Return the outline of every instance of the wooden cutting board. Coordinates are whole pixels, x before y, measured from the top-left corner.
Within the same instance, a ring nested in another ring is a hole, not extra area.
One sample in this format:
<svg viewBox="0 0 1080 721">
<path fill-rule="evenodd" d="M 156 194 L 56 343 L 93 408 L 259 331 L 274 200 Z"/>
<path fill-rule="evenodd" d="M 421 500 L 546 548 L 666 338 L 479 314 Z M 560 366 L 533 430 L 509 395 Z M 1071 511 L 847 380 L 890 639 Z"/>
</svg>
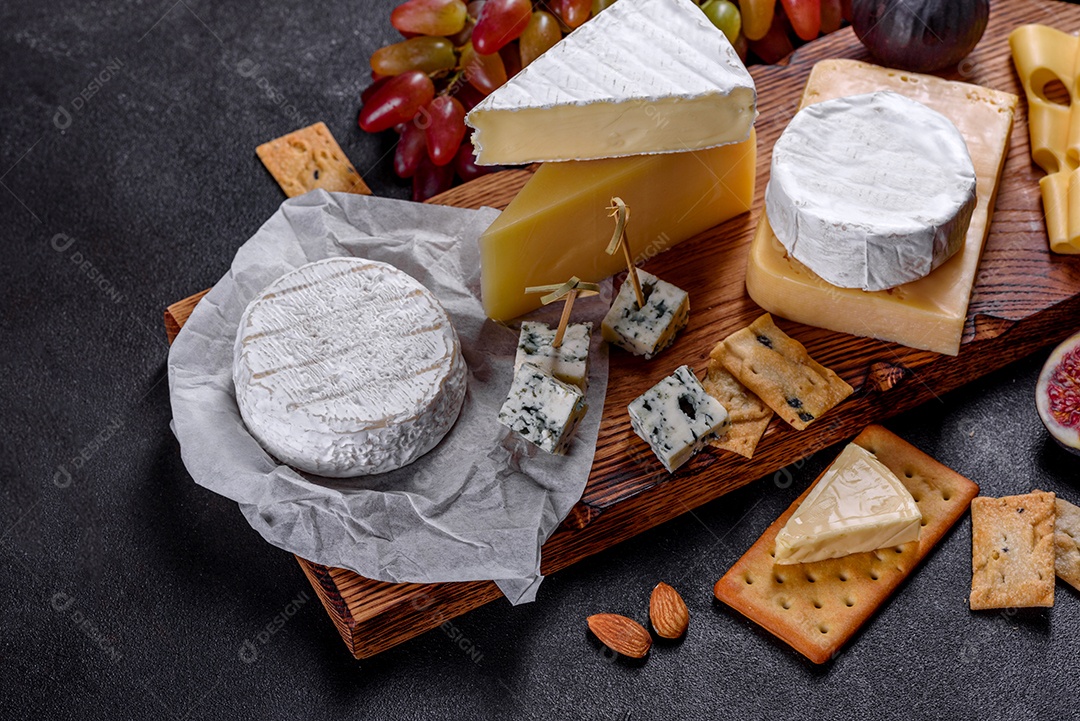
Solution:
<svg viewBox="0 0 1080 721">
<path fill-rule="evenodd" d="M 1054 256 L 1048 250 L 1038 185 L 1041 173 L 1030 161 L 1025 102 L 1021 102 L 972 301 L 961 353 L 954 358 L 782 321 L 780 327 L 805 344 L 814 357 L 843 376 L 856 390 L 854 396 L 804 431 L 795 431 L 775 417 L 752 460 L 709 448 L 674 475 L 668 474 L 631 430 L 625 408 L 630 401 L 683 362 L 703 373 L 713 344 L 762 313 L 745 293 L 743 279 L 749 245 L 761 208 L 773 143 L 792 117 L 810 69 L 820 59 L 839 57 L 873 61 L 849 28 L 801 47 L 786 66 L 752 66 L 759 97 L 757 182 L 755 209 L 649 261 L 646 269 L 685 288 L 694 300 L 690 326 L 661 358 L 649 363 L 620 352 L 611 353 L 611 377 L 593 469 L 582 499 L 544 547 L 542 570 L 547 575 L 666 521 L 834 443 L 851 438 L 869 424 L 903 412 L 1066 337 L 1080 325 L 1080 257 Z M 494 583 L 393 584 L 373 581 L 346 570 L 325 567 L 297 558 L 354 657 L 366 658 L 501 596 Z M 1016 25 L 1039 21 L 1069 32 L 1080 25 L 1080 7 L 1054 2 L 1022 1 L 995 5 L 986 34 L 974 52 L 946 77 L 1023 95 L 1009 57 L 1007 35 Z M 487 176 L 444 193 L 430 201 L 460 207 L 505 207 L 532 174 L 527 170 L 511 170 Z M 164 316 L 171 341 L 203 293 L 171 305 Z"/>
</svg>

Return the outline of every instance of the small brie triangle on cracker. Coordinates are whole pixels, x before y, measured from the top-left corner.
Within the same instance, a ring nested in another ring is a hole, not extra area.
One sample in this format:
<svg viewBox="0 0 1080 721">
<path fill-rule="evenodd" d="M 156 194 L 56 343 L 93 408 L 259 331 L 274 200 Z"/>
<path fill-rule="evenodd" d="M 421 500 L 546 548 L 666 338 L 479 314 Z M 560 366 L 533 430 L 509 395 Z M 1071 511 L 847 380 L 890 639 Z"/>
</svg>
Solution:
<svg viewBox="0 0 1080 721">
<path fill-rule="evenodd" d="M 845 448 L 829 468 L 811 493 L 796 510 L 776 538 L 775 563 L 782 565 L 811 562 L 901 545 L 919 539 L 922 515 L 911 494 L 894 474 L 869 451 L 853 443 Z"/>
</svg>

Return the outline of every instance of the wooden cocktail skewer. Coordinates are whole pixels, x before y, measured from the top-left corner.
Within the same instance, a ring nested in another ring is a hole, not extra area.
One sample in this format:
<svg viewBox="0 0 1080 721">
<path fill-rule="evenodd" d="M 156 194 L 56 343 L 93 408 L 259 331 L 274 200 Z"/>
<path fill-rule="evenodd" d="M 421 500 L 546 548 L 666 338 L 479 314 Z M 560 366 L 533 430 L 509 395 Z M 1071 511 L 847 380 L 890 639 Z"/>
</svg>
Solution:
<svg viewBox="0 0 1080 721">
<path fill-rule="evenodd" d="M 626 225 L 629 219 L 630 209 L 620 197 L 613 197 L 608 208 L 610 217 L 616 217 L 616 227 L 612 238 L 606 250 L 607 254 L 614 255 L 622 248 L 628 272 L 628 276 L 633 288 L 638 307 L 643 308 L 645 304 L 645 300 L 637 271 L 632 259 L 626 236 Z"/>
<path fill-rule="evenodd" d="M 579 297 L 600 294 L 599 284 L 583 282 L 574 275 L 566 283 L 541 286 L 529 287 L 525 289 L 525 293 L 546 293 L 541 299 L 542 304 L 547 305 L 565 298 L 565 302 L 552 347 L 557 349 L 561 346 L 575 300 Z"/>
</svg>

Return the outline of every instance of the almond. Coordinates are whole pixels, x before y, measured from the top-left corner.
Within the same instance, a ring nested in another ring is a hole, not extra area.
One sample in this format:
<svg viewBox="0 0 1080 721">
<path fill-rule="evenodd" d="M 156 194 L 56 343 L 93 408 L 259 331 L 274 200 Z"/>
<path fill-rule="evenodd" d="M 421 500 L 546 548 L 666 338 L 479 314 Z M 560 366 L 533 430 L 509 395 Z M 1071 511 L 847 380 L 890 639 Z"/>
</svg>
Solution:
<svg viewBox="0 0 1080 721">
<path fill-rule="evenodd" d="M 635 621 L 622 615 L 605 613 L 593 615 L 587 618 L 588 627 L 599 640 L 607 647 L 625 656 L 633 658 L 642 658 L 648 653 L 652 642 L 651 636 L 643 626 Z"/>
<path fill-rule="evenodd" d="M 661 582 L 654 587 L 650 597 L 650 618 L 653 628 L 659 637 L 670 639 L 680 638 L 686 631 L 689 623 L 689 613 L 688 608 L 678 592 L 671 585 Z"/>
</svg>

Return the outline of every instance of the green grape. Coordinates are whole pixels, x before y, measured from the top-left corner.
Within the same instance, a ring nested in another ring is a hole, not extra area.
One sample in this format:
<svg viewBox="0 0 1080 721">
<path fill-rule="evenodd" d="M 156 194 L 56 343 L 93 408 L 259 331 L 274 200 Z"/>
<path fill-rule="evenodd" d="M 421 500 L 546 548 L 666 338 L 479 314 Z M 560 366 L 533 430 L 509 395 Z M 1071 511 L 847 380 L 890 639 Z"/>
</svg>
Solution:
<svg viewBox="0 0 1080 721">
<path fill-rule="evenodd" d="M 522 65 L 526 66 L 557 43 L 562 37 L 561 31 L 558 20 L 551 14 L 541 10 L 533 13 L 529 23 L 519 40 L 521 61 Z"/>
<path fill-rule="evenodd" d="M 443 38 L 420 36 L 381 48 L 373 53 L 370 61 L 372 70 L 381 76 L 398 75 L 407 71 L 416 70 L 429 74 L 453 68 L 456 63 L 454 48 L 449 40 Z"/>
<path fill-rule="evenodd" d="M 729 0 L 710 0 L 701 8 L 713 25 L 722 31 L 731 43 L 735 43 L 739 35 L 742 23 L 739 9 Z"/>
<path fill-rule="evenodd" d="M 616 0 L 592 0 L 592 16 L 596 15 L 600 12 L 614 4 Z"/>
</svg>

